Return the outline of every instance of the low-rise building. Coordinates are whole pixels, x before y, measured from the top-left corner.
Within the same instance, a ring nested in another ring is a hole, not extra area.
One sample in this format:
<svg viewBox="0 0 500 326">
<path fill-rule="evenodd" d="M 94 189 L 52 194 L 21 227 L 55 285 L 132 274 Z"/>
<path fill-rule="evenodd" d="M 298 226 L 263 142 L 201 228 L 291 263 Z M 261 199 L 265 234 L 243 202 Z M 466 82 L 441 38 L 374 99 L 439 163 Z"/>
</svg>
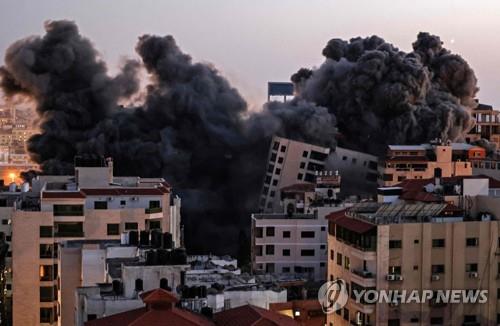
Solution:
<svg viewBox="0 0 500 326">
<path fill-rule="evenodd" d="M 430 144 L 414 145 L 389 145 L 385 159 L 379 161 L 379 186 L 392 186 L 406 179 L 424 179 L 431 178 L 435 175 L 435 171 L 439 171 L 441 177 L 465 176 L 472 175 L 472 166 L 471 161 L 485 158 L 486 152 L 484 148 L 463 143 L 451 143 L 443 144 L 439 141 Z"/>
<path fill-rule="evenodd" d="M 472 115 L 476 123 L 472 130 L 466 135 L 466 139 L 467 143 L 475 142 L 481 139 L 485 139 L 493 143 L 500 149 L 500 112 L 493 109 L 492 105 L 482 104 L 478 104 L 478 106 L 472 111 Z"/>
</svg>

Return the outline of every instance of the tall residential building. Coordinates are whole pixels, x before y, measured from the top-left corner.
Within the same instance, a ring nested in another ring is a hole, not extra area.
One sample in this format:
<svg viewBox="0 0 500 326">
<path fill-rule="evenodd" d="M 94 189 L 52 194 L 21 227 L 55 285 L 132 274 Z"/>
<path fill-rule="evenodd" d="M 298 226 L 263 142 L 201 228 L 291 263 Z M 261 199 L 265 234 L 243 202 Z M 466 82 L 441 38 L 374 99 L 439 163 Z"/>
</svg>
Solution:
<svg viewBox="0 0 500 326">
<path fill-rule="evenodd" d="M 32 182 L 32 188 L 15 204 L 12 219 L 13 319 L 15 325 L 69 325 L 72 321 L 66 321 L 61 313 L 64 309 L 58 301 L 62 294 L 59 271 L 62 267 L 57 264 L 58 244 L 68 240 L 93 240 L 120 239 L 123 232 L 130 231 L 160 229 L 177 235 L 173 240 L 177 247 L 180 243 L 180 231 L 174 230 L 180 224 L 174 220 L 180 216 L 170 213 L 178 210 L 171 207 L 170 187 L 162 178 L 117 177 L 113 176 L 113 163 L 111 159 L 100 159 L 96 160 L 76 159 L 75 164 L 75 176 L 40 176 Z"/>
<path fill-rule="evenodd" d="M 251 250 L 253 272 L 262 272 L 289 275 L 318 281 L 326 279 L 326 267 L 327 257 L 326 253 L 327 235 L 327 221 L 324 217 L 329 213 L 344 208 L 343 204 L 337 197 L 340 187 L 340 176 L 327 172 L 321 172 L 317 177 L 316 184 L 301 183 L 288 186 L 281 189 L 279 197 L 281 201 L 280 207 L 284 207 L 282 212 L 276 213 L 252 214 L 252 245 Z"/>
<path fill-rule="evenodd" d="M 466 141 L 469 143 L 482 139 L 486 139 L 491 142 L 495 144 L 500 150 L 500 112 L 493 109 L 492 105 L 480 104 L 471 112 L 476 123 L 472 130 L 470 130 L 466 137 Z"/>
<path fill-rule="evenodd" d="M 475 160 L 484 159 L 486 154 L 485 149 L 480 147 L 462 143 L 451 143 L 443 144 L 437 141 L 436 143 L 417 145 L 389 145 L 385 159 L 379 162 L 379 186 L 392 186 L 406 179 L 424 179 L 431 178 L 435 175 L 435 171 L 440 171 L 440 176 L 444 177 L 463 176 L 472 175 L 472 165 L 470 161 Z"/>
<path fill-rule="evenodd" d="M 450 178 L 407 180 L 392 187 L 379 188 L 378 202 L 364 202 L 347 209 L 329 215 L 328 256 L 328 280 L 342 279 L 347 283 L 348 301 L 343 308 L 327 315 L 327 325 L 494 325 L 500 321 L 500 310 L 498 301 L 500 290 L 500 223 L 498 219 L 500 215 L 500 182 L 491 178 L 478 176 L 457 176 Z M 419 291 L 420 295 L 426 290 L 432 290 L 432 297 L 425 303 L 403 302 L 399 299 L 389 302 L 375 302 L 355 299 L 354 291 L 360 292 L 364 290 L 394 290 Z M 488 290 L 487 303 L 445 303 L 437 297 L 437 290 Z"/>
<path fill-rule="evenodd" d="M 325 162 L 330 152 L 329 148 L 312 145 L 275 136 L 272 140 L 271 147 L 268 158 L 268 164 L 259 205 L 261 210 L 266 213 L 283 211 L 280 205 L 280 189 L 303 181 L 313 183 L 315 180 L 315 172 L 325 170 Z"/>
</svg>

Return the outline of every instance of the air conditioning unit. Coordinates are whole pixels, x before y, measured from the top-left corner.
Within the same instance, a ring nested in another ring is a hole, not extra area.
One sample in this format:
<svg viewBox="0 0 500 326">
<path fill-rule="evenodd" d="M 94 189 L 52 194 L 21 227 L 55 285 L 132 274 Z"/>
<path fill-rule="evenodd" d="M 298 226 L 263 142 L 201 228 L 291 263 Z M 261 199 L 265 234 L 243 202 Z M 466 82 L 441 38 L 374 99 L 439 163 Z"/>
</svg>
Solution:
<svg viewBox="0 0 500 326">
<path fill-rule="evenodd" d="M 388 274 L 386 277 L 386 280 L 389 281 L 394 281 L 396 279 L 396 275 L 392 274 Z"/>
<path fill-rule="evenodd" d="M 469 278 L 478 278 L 478 273 L 476 272 L 469 272 Z"/>
<path fill-rule="evenodd" d="M 398 281 L 403 281 L 403 276 L 401 275 L 395 275 L 395 280 Z"/>
<path fill-rule="evenodd" d="M 440 280 L 440 276 L 437 274 L 432 274 L 431 279 L 433 281 L 438 281 Z"/>
</svg>

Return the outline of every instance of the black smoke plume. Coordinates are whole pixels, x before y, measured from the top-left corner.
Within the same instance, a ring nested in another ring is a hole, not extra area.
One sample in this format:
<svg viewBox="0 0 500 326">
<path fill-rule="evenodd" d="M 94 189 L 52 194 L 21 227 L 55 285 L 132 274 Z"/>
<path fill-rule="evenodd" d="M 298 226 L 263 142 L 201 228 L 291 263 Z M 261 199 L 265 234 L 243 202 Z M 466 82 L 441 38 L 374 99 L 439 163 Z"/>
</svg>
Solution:
<svg viewBox="0 0 500 326">
<path fill-rule="evenodd" d="M 352 148 L 379 154 L 386 143 L 413 143 L 424 142 L 436 137 L 458 141 L 472 124 L 469 112 L 477 89 L 475 75 L 464 60 L 442 48 L 439 38 L 420 33 L 413 53 L 403 53 L 377 37 L 353 39 L 349 42 L 335 39 L 329 42 L 323 53 L 328 58 L 319 69 L 302 69 L 291 78 L 296 85 L 297 95 L 293 101 L 286 103 L 268 102 L 260 113 L 250 114 L 243 98 L 213 66 L 193 62 L 190 56 L 180 50 L 173 37 L 141 36 L 135 49 L 141 60 L 128 60 L 116 76 L 110 75 L 105 64 L 89 40 L 81 36 L 76 25 L 69 21 L 52 21 L 45 24 L 46 34 L 41 37 L 30 37 L 16 42 L 7 49 L 4 66 L 0 68 L 1 87 L 7 96 L 22 95 L 34 99 L 41 122 L 40 132 L 29 140 L 28 149 L 32 158 L 46 174 L 67 174 L 73 172 L 74 155 L 98 155 L 114 157 L 115 175 L 164 176 L 183 197 L 183 217 L 186 228 L 186 242 L 192 251 L 230 252 L 237 247 L 239 230 L 248 226 L 249 213 L 255 210 L 265 166 L 270 139 L 274 134 L 334 148 L 340 131 L 342 144 Z M 138 71 L 144 67 L 149 76 L 147 88 L 141 91 Z M 141 104 L 119 105 L 130 101 L 140 93 L 143 100 Z"/>
<path fill-rule="evenodd" d="M 474 99 L 478 89 L 475 74 L 464 59 L 443 48 L 440 38 L 426 33 L 419 33 L 417 39 L 413 44 L 413 52 L 405 53 L 377 36 L 365 38 L 353 38 L 349 42 L 338 39 L 331 39 L 323 51 L 326 61 L 316 70 L 301 69 L 291 77 L 299 93 L 298 97 L 327 108 L 337 119 L 337 127 L 341 135 L 340 145 L 374 154 L 382 154 L 388 144 L 420 144 L 436 138 L 459 142 L 464 140 L 464 135 L 475 125 L 470 112 L 477 104 Z"/>
</svg>

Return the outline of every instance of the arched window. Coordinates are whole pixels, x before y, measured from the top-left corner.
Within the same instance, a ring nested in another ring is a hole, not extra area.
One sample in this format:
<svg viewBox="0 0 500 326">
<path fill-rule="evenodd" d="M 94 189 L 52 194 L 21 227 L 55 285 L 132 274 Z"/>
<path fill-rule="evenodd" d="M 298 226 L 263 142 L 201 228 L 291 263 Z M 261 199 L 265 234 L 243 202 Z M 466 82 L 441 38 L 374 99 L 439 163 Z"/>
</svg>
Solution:
<svg viewBox="0 0 500 326">
<path fill-rule="evenodd" d="M 141 279 L 136 279 L 135 282 L 135 291 L 139 292 L 142 291 L 143 291 L 143 280 Z"/>
<path fill-rule="evenodd" d="M 169 288 L 168 284 L 168 280 L 165 278 L 161 278 L 160 281 L 160 288 L 166 290 L 170 289 Z"/>
</svg>

